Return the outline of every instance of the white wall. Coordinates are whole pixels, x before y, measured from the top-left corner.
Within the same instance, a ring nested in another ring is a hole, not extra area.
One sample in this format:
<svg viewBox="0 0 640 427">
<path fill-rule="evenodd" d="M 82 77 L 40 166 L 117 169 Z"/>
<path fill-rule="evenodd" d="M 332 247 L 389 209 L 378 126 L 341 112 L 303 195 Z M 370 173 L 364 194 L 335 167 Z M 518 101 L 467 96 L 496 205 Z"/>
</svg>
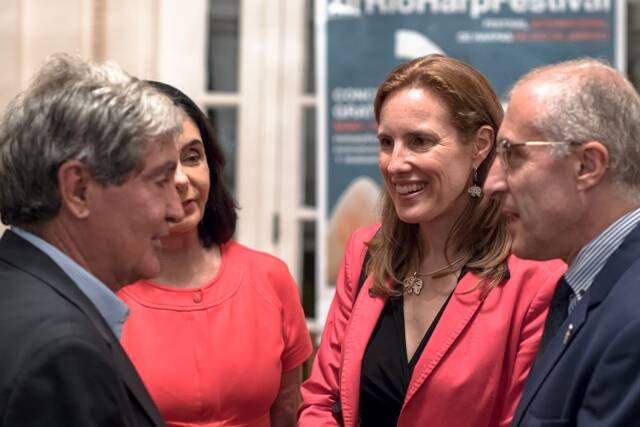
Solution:
<svg viewBox="0 0 640 427">
<path fill-rule="evenodd" d="M 157 78 L 158 0 L 2 0 L 2 11 L 0 15 L 0 63 L 4 65 L 0 78 L 0 110 L 17 93 L 26 86 L 33 75 L 49 55 L 56 52 L 65 52 L 96 60 L 114 60 L 130 73 L 143 78 Z"/>
<path fill-rule="evenodd" d="M 4 0 L 0 17 L 0 62 L 2 64 L 2 71 L 0 74 L 0 109 L 4 108 L 8 100 L 17 92 L 20 79 L 21 66 L 20 43 L 20 0 Z"/>
<path fill-rule="evenodd" d="M 141 78 L 154 79 L 158 78 L 158 30 L 159 0 L 107 0 L 105 5 L 103 58 L 98 59 L 108 59 L 116 61 L 131 74 Z"/>
</svg>

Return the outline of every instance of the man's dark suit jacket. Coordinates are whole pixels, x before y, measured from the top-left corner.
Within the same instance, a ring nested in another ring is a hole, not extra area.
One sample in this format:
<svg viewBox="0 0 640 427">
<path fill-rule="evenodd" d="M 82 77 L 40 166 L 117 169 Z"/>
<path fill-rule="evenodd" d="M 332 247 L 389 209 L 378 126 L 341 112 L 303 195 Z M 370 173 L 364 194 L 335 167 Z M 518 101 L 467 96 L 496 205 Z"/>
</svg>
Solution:
<svg viewBox="0 0 640 427">
<path fill-rule="evenodd" d="M 0 427 L 55 426 L 109 426 L 164 426 L 162 419 L 135 370 L 113 333 L 95 307 L 63 271 L 45 254 L 28 242 L 7 230 L 0 241 Z"/>
<path fill-rule="evenodd" d="M 538 426 L 543 427 L 578 426 L 619 427 L 640 426 L 640 225 L 627 236 L 622 244 L 611 256 L 589 290 L 568 317 L 542 355 L 538 356 L 527 382 L 512 425 L 521 427 Z"/>
</svg>

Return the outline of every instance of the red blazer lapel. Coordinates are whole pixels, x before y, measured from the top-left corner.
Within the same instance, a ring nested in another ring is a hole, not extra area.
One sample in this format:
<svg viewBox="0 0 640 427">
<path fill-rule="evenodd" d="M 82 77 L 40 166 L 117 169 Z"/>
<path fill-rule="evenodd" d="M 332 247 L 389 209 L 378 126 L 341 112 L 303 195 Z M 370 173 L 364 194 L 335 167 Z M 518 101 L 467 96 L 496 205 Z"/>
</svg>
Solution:
<svg viewBox="0 0 640 427">
<path fill-rule="evenodd" d="M 455 342 L 474 316 L 481 304 L 480 291 L 477 287 L 480 279 L 468 272 L 458 284 L 423 352 L 416 365 L 407 392 L 403 408 L 413 396 L 443 359 L 447 352 Z"/>
<path fill-rule="evenodd" d="M 376 297 L 372 299 L 367 292 L 371 285 L 371 276 L 365 282 L 354 306 L 343 342 L 343 357 L 340 381 L 342 410 L 345 427 L 356 427 L 358 417 L 361 367 L 365 349 L 386 302 L 385 298 Z"/>
</svg>

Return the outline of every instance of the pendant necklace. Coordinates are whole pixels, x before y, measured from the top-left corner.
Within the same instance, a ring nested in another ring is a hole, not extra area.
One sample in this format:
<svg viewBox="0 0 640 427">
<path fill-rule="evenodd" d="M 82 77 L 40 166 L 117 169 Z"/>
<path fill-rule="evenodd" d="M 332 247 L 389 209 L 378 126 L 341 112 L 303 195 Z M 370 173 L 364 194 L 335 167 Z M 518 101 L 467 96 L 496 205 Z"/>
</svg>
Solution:
<svg viewBox="0 0 640 427">
<path fill-rule="evenodd" d="M 403 290 L 406 294 L 410 294 L 419 295 L 421 291 L 424 284 L 422 278 L 427 278 L 435 276 L 441 273 L 458 265 L 463 261 L 466 263 L 467 259 L 466 256 L 461 256 L 455 260 L 451 264 L 447 264 L 435 270 L 428 272 L 424 273 L 420 273 L 415 271 L 406 278 L 402 283 Z"/>
</svg>

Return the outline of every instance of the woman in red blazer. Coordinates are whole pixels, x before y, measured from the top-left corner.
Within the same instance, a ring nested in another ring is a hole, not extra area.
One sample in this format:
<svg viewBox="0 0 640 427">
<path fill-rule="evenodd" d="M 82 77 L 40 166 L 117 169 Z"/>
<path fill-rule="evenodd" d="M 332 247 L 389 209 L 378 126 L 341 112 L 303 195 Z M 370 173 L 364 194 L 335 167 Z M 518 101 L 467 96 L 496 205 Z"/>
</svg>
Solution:
<svg viewBox="0 0 640 427">
<path fill-rule="evenodd" d="M 378 126 L 380 170 L 385 182 L 382 204 L 381 225 L 356 230 L 348 245 L 337 282 L 337 288 L 310 378 L 302 386 L 303 403 L 299 412 L 299 426 L 447 426 L 508 426 L 536 352 L 553 288 L 566 267 L 560 262 L 537 263 L 509 256 L 508 224 L 519 218 L 500 214 L 499 202 L 484 198 L 481 189 L 495 155 L 496 132 L 502 119 L 501 105 L 486 79 L 475 69 L 457 60 L 439 55 L 429 55 L 399 66 L 382 82 L 373 105 Z M 370 257 L 366 265 L 367 278 L 360 290 L 360 274 L 368 250 Z"/>
</svg>

